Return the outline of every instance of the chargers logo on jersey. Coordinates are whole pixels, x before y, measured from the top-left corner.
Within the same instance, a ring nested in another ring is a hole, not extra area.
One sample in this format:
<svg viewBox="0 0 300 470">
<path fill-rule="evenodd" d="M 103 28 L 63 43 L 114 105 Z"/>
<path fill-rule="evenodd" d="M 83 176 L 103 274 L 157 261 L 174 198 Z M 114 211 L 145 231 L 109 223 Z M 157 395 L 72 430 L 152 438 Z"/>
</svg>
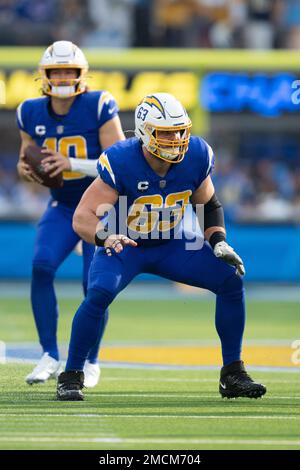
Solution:
<svg viewBox="0 0 300 470">
<path fill-rule="evenodd" d="M 106 153 L 104 152 L 100 155 L 99 160 L 99 162 L 101 167 L 104 172 L 105 168 L 108 172 L 114 184 L 116 184 L 115 177 L 110 164 Z"/>
<path fill-rule="evenodd" d="M 108 106 L 110 102 L 114 102 L 114 98 L 113 97 L 109 92 L 105 91 L 100 95 L 100 97 L 98 103 L 98 109 L 97 111 L 98 119 L 100 118 L 104 105 L 106 105 Z M 117 111 L 117 108 L 116 103 L 114 106 L 109 108 L 107 113 L 111 115 Z"/>
</svg>

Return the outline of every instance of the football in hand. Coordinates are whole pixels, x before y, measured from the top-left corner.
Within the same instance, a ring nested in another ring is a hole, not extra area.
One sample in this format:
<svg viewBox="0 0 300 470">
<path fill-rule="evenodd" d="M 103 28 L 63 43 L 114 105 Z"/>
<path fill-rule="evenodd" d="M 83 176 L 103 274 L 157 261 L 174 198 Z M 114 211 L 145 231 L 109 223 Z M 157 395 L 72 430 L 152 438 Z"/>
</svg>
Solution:
<svg viewBox="0 0 300 470">
<path fill-rule="evenodd" d="M 42 165 L 42 160 L 47 157 L 48 157 L 48 153 L 41 153 L 42 148 L 34 145 L 30 145 L 25 148 L 24 154 L 25 156 L 24 160 L 30 167 L 33 173 L 41 180 L 41 184 L 50 188 L 56 189 L 63 187 L 63 174 L 61 173 L 54 177 L 50 177 L 48 173 L 44 169 Z"/>
</svg>

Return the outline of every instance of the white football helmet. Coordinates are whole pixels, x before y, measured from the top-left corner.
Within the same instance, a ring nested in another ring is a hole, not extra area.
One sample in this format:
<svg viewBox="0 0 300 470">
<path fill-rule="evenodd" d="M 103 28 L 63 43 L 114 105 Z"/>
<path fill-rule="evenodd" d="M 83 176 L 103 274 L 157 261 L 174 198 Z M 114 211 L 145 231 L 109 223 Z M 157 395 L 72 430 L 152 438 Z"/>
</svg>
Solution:
<svg viewBox="0 0 300 470">
<path fill-rule="evenodd" d="M 137 107 L 135 113 L 135 134 L 141 141 L 144 146 L 149 152 L 157 157 L 170 163 L 178 163 L 182 161 L 188 149 L 190 135 L 191 121 L 185 109 L 182 105 L 173 95 L 166 93 L 156 93 L 152 95 L 147 95 Z M 172 139 L 168 139 L 165 135 L 163 136 L 158 132 L 169 132 L 173 134 L 176 132 L 176 137 Z"/>
<path fill-rule="evenodd" d="M 44 94 L 60 98 L 68 98 L 82 93 L 86 91 L 86 76 L 88 69 L 88 63 L 81 49 L 69 41 L 57 41 L 47 48 L 43 56 L 39 65 L 39 71 L 42 81 L 42 90 Z M 49 79 L 49 70 L 54 69 L 71 69 L 78 69 L 78 77 L 74 79 Z"/>
</svg>

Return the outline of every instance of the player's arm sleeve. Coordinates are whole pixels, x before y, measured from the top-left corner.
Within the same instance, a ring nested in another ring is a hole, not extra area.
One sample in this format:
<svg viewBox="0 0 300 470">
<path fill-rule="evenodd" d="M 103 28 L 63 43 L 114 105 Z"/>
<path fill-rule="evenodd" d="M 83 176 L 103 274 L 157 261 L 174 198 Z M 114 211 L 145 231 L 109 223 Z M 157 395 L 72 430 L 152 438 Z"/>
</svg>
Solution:
<svg viewBox="0 0 300 470">
<path fill-rule="evenodd" d="M 97 115 L 98 125 L 100 127 L 113 118 L 118 115 L 119 109 L 119 108 L 114 98 L 109 92 L 105 91 L 103 92 L 102 92 L 99 98 L 97 111 Z"/>
<path fill-rule="evenodd" d="M 119 175 L 119 171 L 115 167 L 117 166 L 113 164 L 113 159 L 106 150 L 100 156 L 98 160 L 97 165 L 98 174 L 103 181 L 117 191 L 119 194 L 122 193 L 122 186 L 121 179 Z"/>
</svg>

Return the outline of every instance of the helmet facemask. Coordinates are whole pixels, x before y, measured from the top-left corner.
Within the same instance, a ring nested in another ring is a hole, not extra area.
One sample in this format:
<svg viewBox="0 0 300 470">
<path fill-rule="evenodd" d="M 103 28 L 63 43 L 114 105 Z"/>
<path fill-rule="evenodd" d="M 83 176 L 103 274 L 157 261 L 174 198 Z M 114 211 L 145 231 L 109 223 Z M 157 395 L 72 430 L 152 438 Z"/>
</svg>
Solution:
<svg viewBox="0 0 300 470">
<path fill-rule="evenodd" d="M 43 67 L 42 65 L 39 70 L 41 76 L 42 82 L 42 90 L 44 94 L 50 96 L 64 99 L 65 98 L 69 98 L 80 94 L 86 91 L 86 77 L 87 69 L 83 67 L 74 65 L 66 65 L 60 66 L 56 65 Z M 61 78 L 50 78 L 50 74 L 51 70 L 55 70 L 57 69 L 61 69 L 63 70 L 70 69 L 78 71 L 77 78 L 71 78 L 67 77 Z"/>
<path fill-rule="evenodd" d="M 170 127 L 156 126 L 146 125 L 144 129 L 149 136 L 149 142 L 146 146 L 147 150 L 153 155 L 169 163 L 180 163 L 183 159 L 188 149 L 190 135 L 191 123 L 190 120 L 187 124 Z M 179 133 L 179 138 L 175 139 L 167 139 L 159 136 L 159 132 Z"/>
</svg>

